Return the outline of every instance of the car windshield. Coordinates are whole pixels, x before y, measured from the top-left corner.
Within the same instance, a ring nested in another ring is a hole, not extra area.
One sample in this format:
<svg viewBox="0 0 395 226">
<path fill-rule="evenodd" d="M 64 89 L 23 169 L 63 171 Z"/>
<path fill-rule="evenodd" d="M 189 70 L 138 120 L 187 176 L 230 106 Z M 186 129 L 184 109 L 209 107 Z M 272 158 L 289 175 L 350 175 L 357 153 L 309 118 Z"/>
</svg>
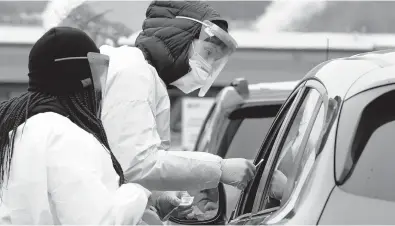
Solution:
<svg viewBox="0 0 395 226">
<path fill-rule="evenodd" d="M 381 87 L 372 89 L 356 95 L 345 102 L 341 113 L 338 130 L 336 154 L 336 176 L 342 188 L 346 191 L 360 196 L 391 201 L 395 201 L 395 182 L 392 178 L 395 170 L 395 165 L 393 162 L 395 155 L 394 149 L 395 145 L 394 133 L 395 135 L 395 106 L 392 104 L 395 98 L 395 85 L 388 85 Z"/>
</svg>

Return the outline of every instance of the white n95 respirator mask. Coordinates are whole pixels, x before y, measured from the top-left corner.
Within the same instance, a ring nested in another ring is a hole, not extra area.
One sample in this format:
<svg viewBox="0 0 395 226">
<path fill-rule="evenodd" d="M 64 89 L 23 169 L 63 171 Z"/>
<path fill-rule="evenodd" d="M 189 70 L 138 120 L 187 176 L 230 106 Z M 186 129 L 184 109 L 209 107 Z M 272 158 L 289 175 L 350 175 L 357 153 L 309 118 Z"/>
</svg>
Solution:
<svg viewBox="0 0 395 226">
<path fill-rule="evenodd" d="M 204 86 L 212 70 L 212 66 L 204 59 L 197 53 L 194 51 L 195 47 L 194 46 L 196 41 L 195 40 L 192 44 L 192 48 L 193 54 L 189 60 L 189 65 L 191 70 L 185 75 L 171 84 L 175 86 L 183 92 L 187 94 L 199 89 Z"/>
</svg>

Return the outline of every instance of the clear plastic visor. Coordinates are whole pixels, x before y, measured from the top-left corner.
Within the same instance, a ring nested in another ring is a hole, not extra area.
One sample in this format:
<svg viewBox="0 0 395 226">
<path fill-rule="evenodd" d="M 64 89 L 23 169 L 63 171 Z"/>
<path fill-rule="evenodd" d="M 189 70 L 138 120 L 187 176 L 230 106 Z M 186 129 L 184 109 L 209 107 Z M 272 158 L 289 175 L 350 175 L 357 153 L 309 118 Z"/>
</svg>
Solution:
<svg viewBox="0 0 395 226">
<path fill-rule="evenodd" d="M 226 64 L 228 60 L 230 55 L 234 53 L 237 47 L 237 43 L 229 33 L 225 31 L 215 24 L 207 20 L 202 22 L 193 18 L 177 16 L 179 18 L 191 20 L 202 24 L 202 28 L 198 40 L 194 42 L 193 49 L 191 55 L 192 59 L 196 53 L 200 59 L 205 61 L 204 64 L 210 65 L 210 69 L 208 72 L 208 76 L 204 85 L 200 89 L 199 96 L 204 96 L 207 92 Z"/>
</svg>

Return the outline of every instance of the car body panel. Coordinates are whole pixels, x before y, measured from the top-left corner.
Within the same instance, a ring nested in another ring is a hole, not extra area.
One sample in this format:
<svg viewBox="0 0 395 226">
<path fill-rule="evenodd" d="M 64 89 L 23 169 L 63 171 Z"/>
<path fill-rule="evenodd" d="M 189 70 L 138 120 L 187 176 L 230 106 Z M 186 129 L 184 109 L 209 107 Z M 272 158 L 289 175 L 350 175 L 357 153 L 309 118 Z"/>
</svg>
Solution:
<svg viewBox="0 0 395 226">
<path fill-rule="evenodd" d="M 379 67 L 373 62 L 370 62 L 362 60 L 348 60 L 340 59 L 327 62 L 324 66 L 313 75 L 308 77 L 317 79 L 322 82 L 325 86 L 327 90 L 329 98 L 333 98 L 336 96 L 340 96 L 343 100 L 351 85 L 364 74 L 365 74 Z"/>
<path fill-rule="evenodd" d="M 345 100 L 346 100 L 366 90 L 381 86 L 386 85 L 393 83 L 395 83 L 395 76 L 394 78 L 395 70 L 395 66 L 390 66 L 383 68 L 379 68 L 368 73 L 357 80 L 350 89 L 347 94 L 345 98 Z"/>
<path fill-rule="evenodd" d="M 319 224 L 324 225 L 394 225 L 394 215 L 395 203 L 382 200 L 359 196 L 346 192 L 339 187 L 335 187 L 322 214 Z"/>
</svg>

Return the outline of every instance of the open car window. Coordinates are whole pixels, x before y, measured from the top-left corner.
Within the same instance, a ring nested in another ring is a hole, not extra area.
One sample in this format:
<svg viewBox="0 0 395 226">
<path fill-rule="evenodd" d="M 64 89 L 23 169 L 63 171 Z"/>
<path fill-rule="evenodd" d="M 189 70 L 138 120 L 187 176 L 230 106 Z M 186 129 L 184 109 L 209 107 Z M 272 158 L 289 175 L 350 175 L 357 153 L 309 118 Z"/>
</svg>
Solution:
<svg viewBox="0 0 395 226">
<path fill-rule="evenodd" d="M 257 193 L 257 189 L 259 184 L 260 179 L 262 175 L 264 167 L 263 167 L 267 162 L 267 157 L 273 144 L 288 112 L 291 108 L 294 102 L 294 101 L 298 99 L 299 91 L 296 91 L 290 96 L 285 104 L 281 107 L 279 112 L 276 115 L 275 120 L 266 134 L 262 134 L 261 138 L 263 143 L 260 148 L 258 158 L 262 158 L 265 160 L 258 169 L 254 179 L 250 183 L 250 184 L 243 192 L 234 211 L 233 219 L 246 214 L 251 213 L 254 200 Z"/>
<path fill-rule="evenodd" d="M 267 165 L 266 173 L 263 173 L 258 189 L 258 194 L 254 202 L 253 210 L 256 212 L 279 206 L 284 203 L 289 196 L 298 180 L 299 176 L 295 175 L 302 158 L 306 141 L 306 137 L 309 133 L 311 122 L 315 118 L 317 105 L 320 100 L 320 95 L 318 91 L 314 89 L 307 88 L 302 96 L 301 102 L 299 102 L 295 112 L 290 112 L 292 115 L 291 119 L 288 124 L 284 125 L 283 124 L 285 133 L 277 138 L 278 147 L 274 146 L 271 154 L 274 158 L 274 162 Z"/>
<path fill-rule="evenodd" d="M 281 102 L 264 106 L 265 103 L 257 104 L 253 106 L 241 107 L 231 112 L 226 118 L 218 119 L 228 121 L 224 124 L 225 130 L 223 136 L 220 136 L 219 146 L 218 150 L 209 150 L 210 153 L 215 153 L 224 158 L 242 158 L 253 159 L 261 145 L 262 139 L 269 129 L 275 116 L 281 107 Z M 189 194 L 195 197 L 194 202 L 194 212 L 195 216 L 191 219 L 204 220 L 212 219 L 218 212 L 219 204 L 219 195 L 217 189 L 208 189 L 200 191 L 188 191 Z M 206 148 L 213 148 L 209 144 L 211 137 L 212 129 L 217 127 L 217 115 L 213 113 L 216 111 L 213 107 L 203 126 L 195 151 L 207 151 Z M 225 198 L 226 198 L 227 210 L 226 216 L 229 217 L 237 202 L 241 191 L 231 186 L 223 185 Z"/>
</svg>

